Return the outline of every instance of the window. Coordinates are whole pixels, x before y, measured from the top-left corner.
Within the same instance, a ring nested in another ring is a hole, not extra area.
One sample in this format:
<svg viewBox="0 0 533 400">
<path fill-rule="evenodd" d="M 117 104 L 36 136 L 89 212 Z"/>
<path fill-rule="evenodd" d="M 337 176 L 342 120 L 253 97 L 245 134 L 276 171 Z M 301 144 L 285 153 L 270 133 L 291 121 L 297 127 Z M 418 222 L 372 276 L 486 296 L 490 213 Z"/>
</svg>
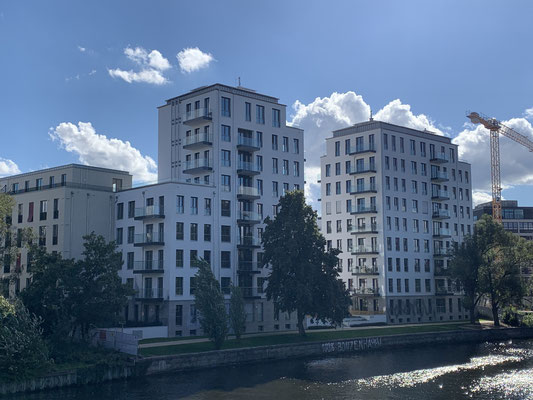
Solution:
<svg viewBox="0 0 533 400">
<path fill-rule="evenodd" d="M 247 102 L 245 102 L 245 121 L 251 122 L 251 103 Z"/>
<path fill-rule="evenodd" d="M 56 224 L 55 223 L 52 227 L 52 245 L 57 245 L 58 243 L 58 225 Z"/>
<path fill-rule="evenodd" d="M 231 141 L 231 130 L 230 126 L 224 125 L 222 125 L 221 128 L 221 137 L 222 141 L 229 142 Z"/>
<path fill-rule="evenodd" d="M 289 152 L 289 138 L 284 136 L 282 139 L 282 151 L 285 152 Z"/>
<path fill-rule="evenodd" d="M 123 219 L 124 211 L 124 203 L 118 203 L 117 206 L 117 220 L 119 220 Z M 55 206 L 55 202 L 54 200 L 54 204 Z"/>
<path fill-rule="evenodd" d="M 231 117 L 231 99 L 226 97 L 222 97 L 221 100 L 221 112 L 222 116 L 229 117 Z"/>
<path fill-rule="evenodd" d="M 117 245 L 121 245 L 123 242 L 123 228 L 117 228 L 116 231 L 116 243 Z"/>
<path fill-rule="evenodd" d="M 222 225 L 221 228 L 221 241 L 224 242 L 231 242 L 231 226 L 226 225 Z"/>
<path fill-rule="evenodd" d="M 183 295 L 183 277 L 176 277 L 175 280 L 175 295 L 179 296 Z"/>
<path fill-rule="evenodd" d="M 221 160 L 222 166 L 226 167 L 230 167 L 231 165 L 231 151 L 227 150 L 222 150 L 221 153 Z"/>
<path fill-rule="evenodd" d="M 36 190 L 41 190 L 42 188 L 42 178 L 38 178 L 37 180 L 36 178 Z"/>
<path fill-rule="evenodd" d="M 42 221 L 47 219 L 47 200 L 42 200 L 44 201 L 40 201 L 40 220 Z"/>
<path fill-rule="evenodd" d="M 204 215 L 209 216 L 211 215 L 212 208 L 211 205 L 211 199 L 209 198 L 204 198 Z"/>
<path fill-rule="evenodd" d="M 278 182 L 274 181 L 272 183 L 272 191 L 273 197 L 277 197 L 279 196 L 278 187 Z"/>
<path fill-rule="evenodd" d="M 230 294 L 231 278 L 227 277 L 222 277 L 221 280 L 221 292 L 224 294 Z"/>
<path fill-rule="evenodd" d="M 265 124 L 265 110 L 264 106 L 258 105 L 256 105 L 256 123 L 259 124 Z"/>
<path fill-rule="evenodd" d="M 283 175 L 289 175 L 289 161 L 287 160 L 283 160 L 283 167 L 282 171 Z"/>
<path fill-rule="evenodd" d="M 325 175 L 326 177 L 330 177 L 331 175 L 331 166 L 330 164 L 326 164 L 325 167 Z"/>
<path fill-rule="evenodd" d="M 227 192 L 231 192 L 231 177 L 228 175 L 221 175 L 221 183 L 222 191 Z"/>
<path fill-rule="evenodd" d="M 191 223 L 190 226 L 190 240 L 195 241 L 199 240 L 198 239 L 198 224 L 196 223 Z"/>
<path fill-rule="evenodd" d="M 299 154 L 299 139 L 293 139 L 293 153 L 295 154 Z"/>
<path fill-rule="evenodd" d="M 130 244 L 134 242 L 134 226 L 130 226 L 129 228 L 128 226 L 127 237 L 127 242 Z"/>
<path fill-rule="evenodd" d="M 204 241 L 209 242 L 211 241 L 211 225 L 209 224 L 204 224 Z"/>
<path fill-rule="evenodd" d="M 190 287 L 189 289 L 190 295 L 194 295 L 196 290 L 196 278 L 194 277 L 190 277 Z M 194 320 L 196 320 L 195 313 L 196 315 L 196 310 L 193 311 L 191 306 L 191 314 L 195 315 L 194 316 Z"/>
<path fill-rule="evenodd" d="M 274 150 L 278 150 L 278 136 L 273 134 L 272 137 L 272 149 Z"/>
<path fill-rule="evenodd" d="M 231 215 L 231 201 L 229 200 L 221 200 L 221 216 L 226 217 L 230 217 Z"/>
<path fill-rule="evenodd" d="M 130 270 L 134 269 L 134 252 L 128 252 L 127 255 L 127 261 L 126 265 L 128 270 Z"/>
<path fill-rule="evenodd" d="M 326 196 L 330 196 L 331 194 L 331 183 L 326 183 Z"/>
<path fill-rule="evenodd" d="M 272 173 L 274 174 L 278 174 L 278 159 L 276 158 L 272 158 Z"/>
<path fill-rule="evenodd" d="M 410 154 L 414 156 L 415 154 L 416 156 L 416 145 L 415 140 L 410 140 Z"/>
<path fill-rule="evenodd" d="M 194 268 L 197 267 L 198 256 L 198 252 L 195 248 L 195 250 L 190 250 L 190 255 L 189 260 L 190 264 L 190 268 Z"/>
<path fill-rule="evenodd" d="M 295 177 L 299 177 L 300 175 L 299 163 L 298 161 L 294 161 L 293 164 L 293 174 Z"/>
<path fill-rule="evenodd" d="M 176 240 L 183 240 L 184 238 L 184 223 L 182 222 L 176 222 Z"/>
<path fill-rule="evenodd" d="M 184 196 L 182 195 L 178 195 L 176 199 L 177 200 L 177 204 L 176 209 L 177 214 L 183 214 L 184 212 Z"/>
<path fill-rule="evenodd" d="M 183 268 L 184 266 L 184 253 L 182 249 L 176 249 L 176 267 L 179 268 Z"/>
<path fill-rule="evenodd" d="M 191 215 L 197 215 L 198 213 L 198 197 L 191 197 Z"/>
<path fill-rule="evenodd" d="M 231 252 L 229 251 L 222 251 L 221 254 L 221 268 L 230 268 L 231 266 Z"/>
<path fill-rule="evenodd" d="M 272 126 L 275 127 L 280 127 L 280 110 L 278 109 L 272 109 Z"/>
<path fill-rule="evenodd" d="M 340 156 L 341 151 L 340 150 L 340 141 L 336 141 L 338 142 L 335 142 L 335 156 Z"/>
</svg>

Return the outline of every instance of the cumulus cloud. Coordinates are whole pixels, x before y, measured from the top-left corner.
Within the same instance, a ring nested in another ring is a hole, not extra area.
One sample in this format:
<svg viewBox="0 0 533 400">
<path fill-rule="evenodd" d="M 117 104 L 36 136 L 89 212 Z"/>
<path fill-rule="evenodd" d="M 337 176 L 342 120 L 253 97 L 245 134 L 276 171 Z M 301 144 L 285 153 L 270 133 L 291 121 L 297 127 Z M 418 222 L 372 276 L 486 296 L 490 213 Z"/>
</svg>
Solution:
<svg viewBox="0 0 533 400">
<path fill-rule="evenodd" d="M 125 70 L 118 68 L 108 70 L 109 75 L 114 78 L 119 78 L 129 83 L 136 82 L 141 82 L 159 85 L 166 84 L 168 80 L 163 73 L 172 67 L 169 62 L 158 50 L 153 50 L 149 52 L 145 49 L 141 47 L 132 48 L 128 47 L 124 49 L 124 53 L 128 59 L 135 63 L 140 69 L 139 71 L 129 70 Z"/>
<path fill-rule="evenodd" d="M 482 203 L 491 202 L 492 200 L 492 194 L 488 192 L 477 191 L 473 190 L 472 195 L 472 199 L 474 207 L 475 206 Z"/>
<path fill-rule="evenodd" d="M 86 50 L 86 48 L 79 45 L 77 47 L 80 52 L 85 52 Z"/>
<path fill-rule="evenodd" d="M 7 159 L 0 157 L 0 177 L 2 177 L 21 173 L 20 169 L 19 168 L 16 163 L 9 159 Z"/>
<path fill-rule="evenodd" d="M 210 62 L 214 60 L 214 57 L 209 53 L 205 53 L 201 51 L 197 46 L 193 48 L 186 48 L 179 52 L 176 57 L 178 60 L 179 65 L 182 73 L 190 73 L 209 66 Z"/>
<path fill-rule="evenodd" d="M 472 164 L 473 190 L 479 193 L 491 194 L 491 178 L 489 136 L 489 131 L 481 125 L 469 125 L 451 141 L 459 146 L 459 157 Z M 533 185 L 532 156 L 528 149 L 508 138 L 500 136 L 500 154 L 501 178 L 503 189 L 519 185 Z M 526 118 L 514 118 L 502 123 L 533 140 L 533 126 Z M 479 199 L 486 199 L 490 200 L 490 196 L 477 195 Z"/>
<path fill-rule="evenodd" d="M 302 128 L 305 132 L 305 138 L 306 168 L 305 172 L 306 182 L 306 191 L 307 201 L 316 209 L 320 208 L 317 200 L 320 194 L 320 186 L 317 182 L 317 177 L 320 173 L 320 157 L 325 154 L 325 138 L 332 136 L 331 131 L 349 126 L 359 122 L 368 121 L 370 114 L 370 107 L 361 96 L 352 91 L 342 93 L 333 92 L 329 97 L 317 98 L 309 104 L 304 104 L 298 100 L 293 104 L 294 114 L 289 124 Z M 422 114 L 416 115 L 412 112 L 409 105 L 402 104 L 400 100 L 393 100 L 375 114 L 374 119 L 422 130 L 426 129 L 439 134 L 443 133 L 434 125 L 430 118 Z"/>
<path fill-rule="evenodd" d="M 78 122 L 78 125 L 68 122 L 64 122 L 53 128 L 51 128 L 49 134 L 52 140 L 59 142 L 60 146 L 67 151 L 78 155 L 79 160 L 82 164 L 123 170 L 130 172 L 136 182 L 149 182 L 157 180 L 157 166 L 155 162 L 151 157 L 142 155 L 140 151 L 132 146 L 129 141 L 124 141 L 114 138 L 109 138 L 101 134 L 97 134 L 94 128 L 90 122 Z"/>
<path fill-rule="evenodd" d="M 524 115 L 526 119 L 530 119 L 533 118 L 533 107 L 529 108 L 524 111 Z"/>
</svg>

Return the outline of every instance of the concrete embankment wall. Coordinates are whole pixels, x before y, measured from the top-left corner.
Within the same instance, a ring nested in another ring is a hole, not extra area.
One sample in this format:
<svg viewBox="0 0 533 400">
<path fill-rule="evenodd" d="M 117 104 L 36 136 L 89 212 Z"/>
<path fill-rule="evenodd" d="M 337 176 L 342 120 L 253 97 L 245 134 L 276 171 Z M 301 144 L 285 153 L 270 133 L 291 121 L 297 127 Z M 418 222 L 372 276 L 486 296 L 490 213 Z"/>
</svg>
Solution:
<svg viewBox="0 0 533 400">
<path fill-rule="evenodd" d="M 528 339 L 533 338 L 533 328 L 510 328 L 508 329 L 465 330 L 431 333 L 410 334 L 372 337 L 353 339 L 342 339 L 327 341 L 245 348 L 145 358 L 138 360 L 132 365 L 117 367 L 97 367 L 53 374 L 47 376 L 16 383 L 0 383 L 0 395 L 26 391 L 34 391 L 67 386 L 95 383 L 118 379 L 169 372 L 189 371 L 223 366 L 306 357 L 318 357 L 346 353 L 355 353 L 375 349 L 384 349 L 433 344 L 445 344 L 516 339 Z"/>
</svg>

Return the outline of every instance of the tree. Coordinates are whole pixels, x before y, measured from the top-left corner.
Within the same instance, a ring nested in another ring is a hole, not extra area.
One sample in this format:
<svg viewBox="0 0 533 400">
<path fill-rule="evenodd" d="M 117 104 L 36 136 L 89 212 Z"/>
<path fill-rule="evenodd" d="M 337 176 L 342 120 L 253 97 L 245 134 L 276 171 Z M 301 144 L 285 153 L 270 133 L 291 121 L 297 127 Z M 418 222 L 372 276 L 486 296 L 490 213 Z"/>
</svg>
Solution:
<svg viewBox="0 0 533 400">
<path fill-rule="evenodd" d="M 263 264 L 271 268 L 266 291 L 268 299 L 274 301 L 275 311 L 290 312 L 296 311 L 299 334 L 305 336 L 303 322 L 306 315 L 310 315 L 314 318 L 323 321 L 329 320 L 336 324 L 341 324 L 343 318 L 347 315 L 350 299 L 344 284 L 339 278 L 338 255 L 339 251 L 335 249 L 325 250 L 326 240 L 319 232 L 316 213 L 307 205 L 302 190 L 288 193 L 280 199 L 280 209 L 273 221 L 269 218 L 265 219 L 266 227 L 262 238 L 264 251 Z"/>
<path fill-rule="evenodd" d="M 80 337 L 86 340 L 90 327 L 112 325 L 118 323 L 118 314 L 127 301 L 127 296 L 132 294 L 132 290 L 122 283 L 118 273 L 122 265 L 122 258 L 114 242 L 106 243 L 104 237 L 93 234 L 84 237 L 84 259 L 77 261 L 70 259 L 63 259 L 60 254 L 50 254 L 35 245 L 32 250 L 34 257 L 32 284 L 21 292 L 21 298 L 30 311 L 43 319 L 43 327 L 45 335 L 61 341 L 69 337 Z"/>
<path fill-rule="evenodd" d="M 0 295 L 0 380 L 14 380 L 26 378 L 31 376 L 48 365 L 49 361 L 48 349 L 41 335 L 40 319 L 29 313 L 22 303 L 16 299 L 13 304 L 9 303 L 4 297 Z"/>
<path fill-rule="evenodd" d="M 244 304 L 244 300 L 241 289 L 237 286 L 231 285 L 231 292 L 229 312 L 229 316 L 230 324 L 232 328 L 237 340 L 240 340 L 242 333 L 244 333 L 245 329 L 246 316 Z"/>
<path fill-rule="evenodd" d="M 225 340 L 228 333 L 228 320 L 225 307 L 223 294 L 222 294 L 219 283 L 216 279 L 209 264 L 205 260 L 200 260 L 196 263 L 198 270 L 195 275 L 196 281 L 195 300 L 196 308 L 200 313 L 199 318 L 200 324 L 205 334 L 214 344 L 216 349 L 220 349 Z"/>
</svg>

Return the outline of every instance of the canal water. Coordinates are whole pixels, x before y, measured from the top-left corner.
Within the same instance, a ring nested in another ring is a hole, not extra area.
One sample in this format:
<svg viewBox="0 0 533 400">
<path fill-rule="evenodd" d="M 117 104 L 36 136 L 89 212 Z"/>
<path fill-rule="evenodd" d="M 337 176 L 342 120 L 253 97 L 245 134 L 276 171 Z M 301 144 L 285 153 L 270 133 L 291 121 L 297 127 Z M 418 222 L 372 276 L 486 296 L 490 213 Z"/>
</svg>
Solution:
<svg viewBox="0 0 533 400">
<path fill-rule="evenodd" d="M 18 400 L 143 400 L 152 399 L 163 400 L 186 399 L 273 399 L 277 400 L 322 399 L 491 399 L 533 399 L 533 340 L 477 344 L 437 345 L 378 351 L 332 357 L 295 360 L 215 369 L 186 373 L 169 374 L 89 386 L 64 389 L 7 397 Z"/>
</svg>

